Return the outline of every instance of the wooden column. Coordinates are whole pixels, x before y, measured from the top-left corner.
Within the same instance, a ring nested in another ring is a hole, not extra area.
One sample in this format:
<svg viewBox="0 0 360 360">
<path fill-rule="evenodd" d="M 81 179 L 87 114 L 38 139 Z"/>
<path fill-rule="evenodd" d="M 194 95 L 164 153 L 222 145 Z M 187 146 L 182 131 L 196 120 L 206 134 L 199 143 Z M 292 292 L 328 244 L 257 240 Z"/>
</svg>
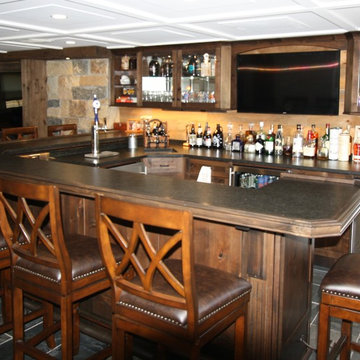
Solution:
<svg viewBox="0 0 360 360">
<path fill-rule="evenodd" d="M 47 137 L 47 124 L 46 120 L 47 116 L 47 89 L 46 82 L 47 84 L 46 69 L 46 60 L 23 59 L 21 63 L 22 91 L 23 105 L 23 126 L 38 126 L 39 137 Z"/>
<path fill-rule="evenodd" d="M 346 73 L 345 96 L 344 113 L 353 113 L 359 111 L 358 103 L 359 89 L 359 75 L 360 67 L 359 69 L 360 46 L 360 33 L 348 33 L 347 36 L 348 43 L 347 54 Z"/>
</svg>

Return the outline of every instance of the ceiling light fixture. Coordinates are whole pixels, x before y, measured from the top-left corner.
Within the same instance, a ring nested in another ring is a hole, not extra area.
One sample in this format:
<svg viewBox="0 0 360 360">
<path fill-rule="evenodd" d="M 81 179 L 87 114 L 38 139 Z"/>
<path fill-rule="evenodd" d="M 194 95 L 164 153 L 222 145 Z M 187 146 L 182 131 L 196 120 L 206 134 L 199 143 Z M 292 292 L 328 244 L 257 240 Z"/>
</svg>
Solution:
<svg viewBox="0 0 360 360">
<path fill-rule="evenodd" d="M 67 19 L 67 16 L 64 14 L 52 14 L 51 17 L 52 19 L 57 20 L 63 20 Z"/>
<path fill-rule="evenodd" d="M 67 39 L 66 44 L 71 45 L 72 45 L 76 44 L 76 41 L 72 40 L 68 40 Z"/>
</svg>

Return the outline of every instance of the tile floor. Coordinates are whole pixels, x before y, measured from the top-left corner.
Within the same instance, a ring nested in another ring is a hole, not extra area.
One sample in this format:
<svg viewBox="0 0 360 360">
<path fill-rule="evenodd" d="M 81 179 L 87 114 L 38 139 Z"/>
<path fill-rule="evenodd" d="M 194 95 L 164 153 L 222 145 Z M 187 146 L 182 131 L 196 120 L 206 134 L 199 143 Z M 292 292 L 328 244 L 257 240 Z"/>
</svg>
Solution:
<svg viewBox="0 0 360 360">
<path fill-rule="evenodd" d="M 310 342 L 311 347 L 316 348 L 318 314 L 320 294 L 320 284 L 323 277 L 326 273 L 326 269 L 322 268 L 315 268 L 313 278 L 313 289 L 312 310 L 311 319 Z M 81 333 L 80 353 L 74 359 L 79 360 L 84 359 L 95 353 L 105 346 L 105 344 L 95 339 L 89 337 Z M 4 334 L 0 335 L 0 360 L 12 360 L 12 333 L 9 332 Z M 36 332 L 41 326 L 41 321 L 35 319 L 27 328 L 26 333 L 29 334 Z M 339 322 L 333 321 L 331 331 L 331 338 L 336 340 L 339 335 L 340 331 L 340 326 Z M 49 351 L 49 353 L 59 359 L 61 358 L 61 350 L 59 346 Z M 360 326 L 354 326 L 353 332 L 354 336 L 357 340 L 360 340 Z M 353 360 L 360 360 L 360 354 L 354 353 L 351 358 Z M 314 350 L 309 360 L 316 360 L 316 353 Z M 134 356 L 134 359 L 140 360 L 140 358 Z M 146 358 L 141 356 L 141 360 L 146 359 Z M 27 359 L 31 358 L 25 357 Z"/>
</svg>

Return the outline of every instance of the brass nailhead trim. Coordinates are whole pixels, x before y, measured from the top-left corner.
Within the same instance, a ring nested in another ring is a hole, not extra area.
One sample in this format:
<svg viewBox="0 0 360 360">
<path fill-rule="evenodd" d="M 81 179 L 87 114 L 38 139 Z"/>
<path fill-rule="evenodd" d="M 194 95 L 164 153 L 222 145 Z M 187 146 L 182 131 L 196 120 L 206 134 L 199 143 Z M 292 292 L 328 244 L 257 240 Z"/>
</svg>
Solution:
<svg viewBox="0 0 360 360">
<path fill-rule="evenodd" d="M 348 294 L 334 291 L 323 289 L 322 292 L 327 293 L 333 295 L 334 295 L 350 298 L 354 299 L 359 300 L 360 298 L 359 296 L 355 295 Z"/>
<path fill-rule="evenodd" d="M 139 311 L 146 314 L 157 318 L 174 324 L 179 326 L 186 327 L 180 323 L 174 320 L 169 318 L 152 312 L 139 307 L 132 304 L 126 303 L 122 301 L 119 301 L 118 304 L 122 305 L 128 308 Z M 230 305 L 232 303 L 236 301 L 250 292 L 250 290 L 246 292 L 239 295 L 225 304 L 214 310 L 210 313 L 203 317 L 203 318 L 199 319 L 199 323 L 203 322 L 204 321 L 219 311 Z"/>
</svg>

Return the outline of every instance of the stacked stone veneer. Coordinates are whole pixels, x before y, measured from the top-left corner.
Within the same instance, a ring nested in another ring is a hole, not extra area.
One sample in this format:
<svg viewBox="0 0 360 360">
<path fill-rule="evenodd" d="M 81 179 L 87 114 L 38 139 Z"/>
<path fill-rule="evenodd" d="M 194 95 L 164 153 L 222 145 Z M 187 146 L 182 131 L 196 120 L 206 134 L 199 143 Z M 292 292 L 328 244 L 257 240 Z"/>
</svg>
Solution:
<svg viewBox="0 0 360 360">
<path fill-rule="evenodd" d="M 47 92 L 48 96 L 47 115 L 47 125 L 74 123 L 78 124 L 78 133 L 90 132 L 94 118 L 94 114 L 92 104 L 94 94 L 96 94 L 101 103 L 101 107 L 99 113 L 99 119 L 101 123 L 109 114 L 109 63 L 108 59 L 81 59 L 79 60 L 61 60 L 47 61 Z"/>
</svg>

